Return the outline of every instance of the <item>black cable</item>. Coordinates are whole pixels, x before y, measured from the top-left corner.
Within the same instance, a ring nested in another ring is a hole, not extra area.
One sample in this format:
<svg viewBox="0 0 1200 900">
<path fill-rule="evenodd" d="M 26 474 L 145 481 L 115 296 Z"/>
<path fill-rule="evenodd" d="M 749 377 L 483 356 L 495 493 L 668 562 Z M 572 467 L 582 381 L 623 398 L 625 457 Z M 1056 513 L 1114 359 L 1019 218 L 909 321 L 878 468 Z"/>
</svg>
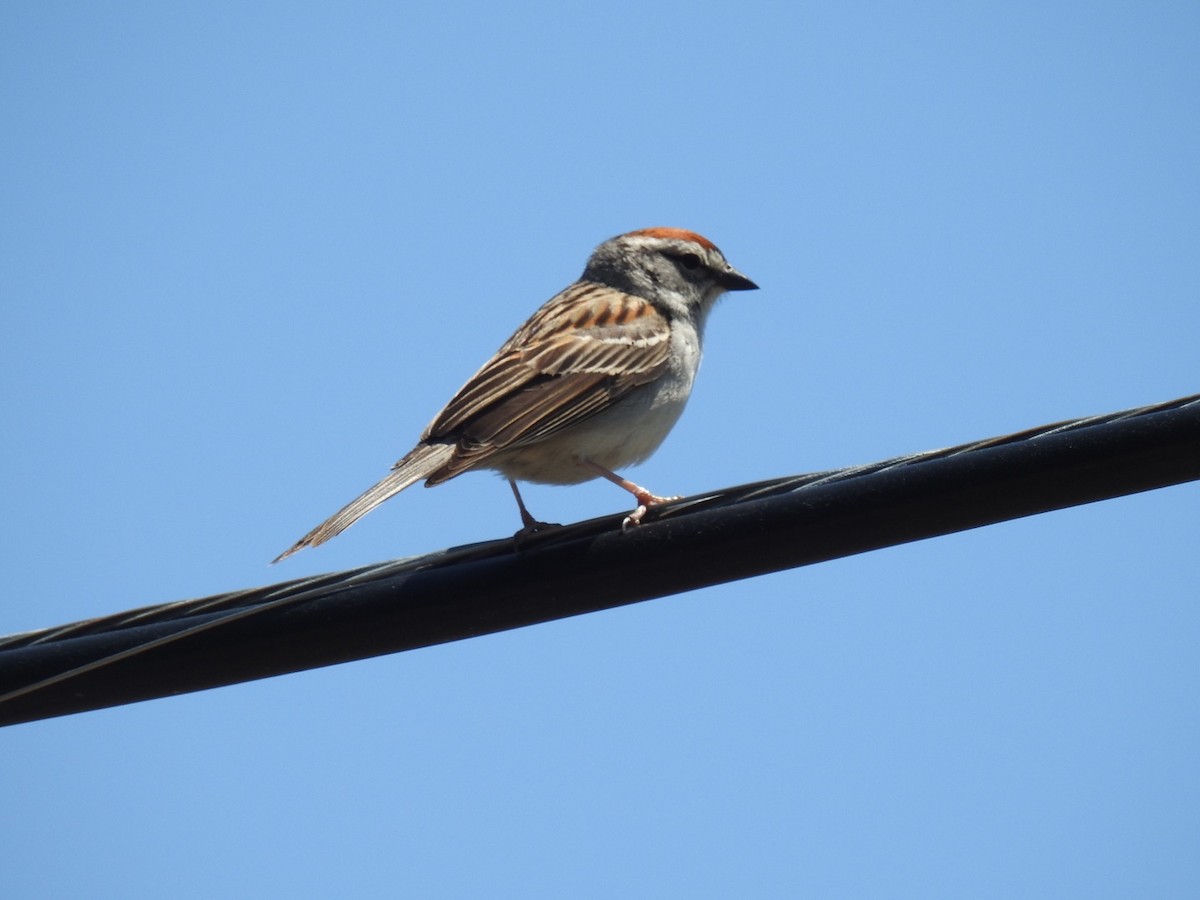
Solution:
<svg viewBox="0 0 1200 900">
<path fill-rule="evenodd" d="M 621 532 L 621 514 L 551 529 L 515 542 L 511 538 L 255 589 L 151 607 L 0 639 L 0 724 L 10 724 L 224 685 L 515 628 L 1079 504 L 1200 479 L 1200 394 L 1162 404 L 1038 428 L 1007 436 L 858 467 L 762 482 L 699 495 L 652 511 L 643 526 Z"/>
</svg>

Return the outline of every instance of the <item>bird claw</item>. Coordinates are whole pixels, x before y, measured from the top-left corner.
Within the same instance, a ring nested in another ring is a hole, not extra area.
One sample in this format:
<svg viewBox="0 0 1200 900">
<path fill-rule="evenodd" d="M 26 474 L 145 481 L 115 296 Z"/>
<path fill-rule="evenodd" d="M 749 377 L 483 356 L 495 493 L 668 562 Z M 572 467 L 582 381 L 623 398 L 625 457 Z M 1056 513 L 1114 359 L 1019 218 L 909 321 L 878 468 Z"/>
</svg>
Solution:
<svg viewBox="0 0 1200 900">
<path fill-rule="evenodd" d="M 633 527 L 640 525 L 649 507 L 684 499 L 680 496 L 661 497 L 647 492 L 636 494 L 639 506 L 622 520 L 621 529 L 623 533 Z"/>
<path fill-rule="evenodd" d="M 534 537 L 553 530 L 562 528 L 562 524 L 541 522 L 536 520 L 532 520 L 512 535 L 513 547 L 518 551 L 524 549 Z"/>
<path fill-rule="evenodd" d="M 557 528 L 562 528 L 561 524 L 541 522 L 542 521 L 531 519 L 525 523 L 523 527 L 514 534 L 514 538 L 521 538 L 534 535 L 546 530 Z"/>
<path fill-rule="evenodd" d="M 621 527 L 622 532 L 626 532 L 632 527 L 640 525 L 642 519 L 648 510 L 648 505 L 640 502 L 639 506 L 622 520 Z"/>
</svg>

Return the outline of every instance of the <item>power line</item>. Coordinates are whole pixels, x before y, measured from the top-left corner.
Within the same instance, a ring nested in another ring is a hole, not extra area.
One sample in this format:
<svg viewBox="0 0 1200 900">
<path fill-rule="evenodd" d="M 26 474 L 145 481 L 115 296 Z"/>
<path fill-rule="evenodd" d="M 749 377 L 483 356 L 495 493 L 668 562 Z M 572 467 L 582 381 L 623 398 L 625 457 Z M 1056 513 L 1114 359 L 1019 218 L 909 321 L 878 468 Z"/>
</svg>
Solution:
<svg viewBox="0 0 1200 900">
<path fill-rule="evenodd" d="M 0 726 L 230 684 L 506 630 L 1072 506 L 1200 479 L 1200 394 L 1167 403 L 1051 425 L 1001 437 L 856 467 L 785 478 L 715 491 L 655 509 L 643 526 L 621 532 L 621 514 L 550 529 L 524 538 L 496 540 L 367 567 L 200 599 L 159 605 L 0 639 Z"/>
</svg>

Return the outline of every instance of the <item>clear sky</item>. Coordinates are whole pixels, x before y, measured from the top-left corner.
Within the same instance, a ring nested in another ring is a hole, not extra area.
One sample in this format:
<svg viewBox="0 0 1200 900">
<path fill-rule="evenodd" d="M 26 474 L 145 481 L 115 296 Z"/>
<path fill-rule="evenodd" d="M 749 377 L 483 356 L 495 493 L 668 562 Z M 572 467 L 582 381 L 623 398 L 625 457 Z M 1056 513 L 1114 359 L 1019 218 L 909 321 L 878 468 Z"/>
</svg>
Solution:
<svg viewBox="0 0 1200 900">
<path fill-rule="evenodd" d="M 703 232 L 763 289 L 729 296 L 711 317 L 705 365 L 686 416 L 653 460 L 629 474 L 665 494 L 855 464 L 1200 391 L 1200 6 L 1194 3 L 250 3 L 43 3 L 0 9 L 0 362 L 4 402 L 1 632 L 17 631 L 507 535 L 520 524 L 504 482 L 482 474 L 399 496 L 330 544 L 269 568 L 266 562 L 388 469 L 452 392 L 538 304 L 576 277 L 594 244 L 624 230 L 664 224 Z M 8 897 L 1179 897 L 1200 895 L 1200 568 L 1195 564 L 1200 488 L 1191 484 L 478 640 L 0 731 L 0 844 Z M 607 483 L 526 491 L 539 517 L 565 522 L 623 509 L 627 498 Z"/>
</svg>

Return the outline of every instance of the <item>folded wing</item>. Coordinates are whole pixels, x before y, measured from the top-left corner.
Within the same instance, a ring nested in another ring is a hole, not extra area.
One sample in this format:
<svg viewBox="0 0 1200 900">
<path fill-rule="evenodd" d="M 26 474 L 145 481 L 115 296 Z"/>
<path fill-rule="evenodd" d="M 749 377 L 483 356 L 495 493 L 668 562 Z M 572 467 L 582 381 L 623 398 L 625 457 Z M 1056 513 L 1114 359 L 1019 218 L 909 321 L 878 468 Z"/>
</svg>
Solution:
<svg viewBox="0 0 1200 900">
<path fill-rule="evenodd" d="M 422 442 L 454 444 L 453 456 L 427 479 L 433 485 L 484 463 L 495 453 L 541 440 L 604 410 L 639 387 L 655 379 L 669 363 L 670 323 L 647 301 L 597 284 L 581 283 L 552 299 L 479 370 L 443 409 L 422 435 Z"/>
</svg>

